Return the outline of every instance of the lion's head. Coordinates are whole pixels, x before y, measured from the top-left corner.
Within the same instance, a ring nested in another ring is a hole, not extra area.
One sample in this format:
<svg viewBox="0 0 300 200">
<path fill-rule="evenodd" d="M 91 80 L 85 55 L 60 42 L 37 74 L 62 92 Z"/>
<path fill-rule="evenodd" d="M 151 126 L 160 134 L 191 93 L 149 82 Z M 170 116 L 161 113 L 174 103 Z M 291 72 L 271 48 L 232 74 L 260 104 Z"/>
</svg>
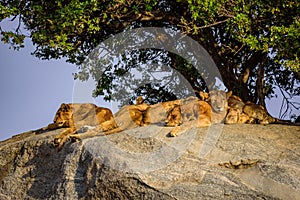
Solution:
<svg viewBox="0 0 300 200">
<path fill-rule="evenodd" d="M 62 127 L 68 127 L 72 124 L 70 124 L 73 119 L 72 104 L 65 104 L 63 103 L 58 110 L 55 115 L 54 122 L 56 124 L 57 124 Z"/>
<path fill-rule="evenodd" d="M 214 112 L 219 113 L 227 110 L 228 105 L 227 102 L 228 98 L 232 95 L 232 91 L 225 93 L 227 92 L 216 90 L 214 90 L 209 93 L 209 98 L 210 104 Z"/>
</svg>

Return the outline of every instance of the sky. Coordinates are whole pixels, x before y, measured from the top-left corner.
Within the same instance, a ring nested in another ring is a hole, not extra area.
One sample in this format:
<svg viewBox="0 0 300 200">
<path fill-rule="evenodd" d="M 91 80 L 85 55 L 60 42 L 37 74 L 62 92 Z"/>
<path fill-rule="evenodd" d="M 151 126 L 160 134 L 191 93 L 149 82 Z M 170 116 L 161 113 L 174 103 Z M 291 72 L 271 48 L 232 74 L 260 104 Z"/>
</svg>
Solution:
<svg viewBox="0 0 300 200">
<path fill-rule="evenodd" d="M 19 51 L 15 51 L 9 48 L 9 46 L 2 43 L 0 43 L 0 89 L 1 93 L 0 110 L 0 141 L 19 133 L 40 128 L 52 122 L 56 111 L 62 102 L 72 102 L 73 78 L 72 73 L 76 71 L 76 67 L 66 63 L 67 62 L 54 60 L 48 61 L 39 60 L 30 54 L 34 49 L 30 43 L 30 41 L 26 41 L 25 48 Z"/>
<path fill-rule="evenodd" d="M 16 51 L 12 49 L 9 49 L 9 45 L 6 45 L 0 42 L 0 89 L 1 93 L 0 108 L 0 141 L 7 139 L 17 134 L 28 131 L 38 129 L 52 123 L 57 110 L 62 103 L 68 103 L 75 102 L 80 103 L 87 102 L 94 103 L 99 106 L 107 107 L 116 112 L 116 106 L 110 103 L 105 102 L 99 98 L 94 100 L 91 96 L 91 93 L 94 88 L 94 84 L 90 82 L 82 82 L 74 81 L 72 74 L 77 71 L 77 66 L 67 63 L 63 60 L 40 60 L 30 54 L 35 50 L 30 40 L 28 38 L 25 43 L 25 48 Z M 272 116 L 278 117 L 282 97 L 280 97 L 271 101 L 267 101 L 267 108 Z"/>
<path fill-rule="evenodd" d="M 28 131 L 38 129 L 44 127 L 53 122 L 54 117 L 57 110 L 62 103 L 94 103 L 99 106 L 107 107 L 116 112 L 118 105 L 113 103 L 107 103 L 100 98 L 92 99 L 92 92 L 95 87 L 95 83 L 91 81 L 86 82 L 74 81 L 73 74 L 78 71 L 78 67 L 67 62 L 63 59 L 59 60 L 41 60 L 30 54 L 36 49 L 32 44 L 31 40 L 27 38 L 25 41 L 25 47 L 17 51 L 10 49 L 10 46 L 0 41 L 0 90 L 1 94 L 0 103 L 0 141 L 7 139 L 17 134 Z M 14 25 L 7 20 L 0 23 L 2 30 L 8 30 L 14 29 Z"/>
<path fill-rule="evenodd" d="M 9 45 L 4 44 L 0 41 L 0 89 L 1 93 L 0 110 L 0 141 L 7 139 L 16 134 L 41 128 L 53 122 L 54 117 L 57 110 L 62 103 L 94 103 L 100 106 L 104 106 L 114 110 L 110 103 L 105 102 L 99 98 L 95 99 L 91 97 L 92 91 L 94 88 L 94 84 L 90 82 L 86 82 L 74 81 L 73 74 L 78 71 L 76 66 L 61 60 L 40 60 L 30 54 L 35 50 L 29 39 L 25 41 L 25 48 L 18 50 L 9 49 Z"/>
</svg>

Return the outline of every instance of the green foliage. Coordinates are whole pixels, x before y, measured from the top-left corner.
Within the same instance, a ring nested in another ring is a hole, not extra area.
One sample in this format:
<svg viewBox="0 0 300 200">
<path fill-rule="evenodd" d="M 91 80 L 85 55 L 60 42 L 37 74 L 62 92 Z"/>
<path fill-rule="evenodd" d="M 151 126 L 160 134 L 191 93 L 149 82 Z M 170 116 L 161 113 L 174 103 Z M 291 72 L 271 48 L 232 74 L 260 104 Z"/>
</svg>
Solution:
<svg viewBox="0 0 300 200">
<path fill-rule="evenodd" d="M 1 41 L 4 43 L 9 43 L 14 49 L 18 49 L 24 47 L 24 46 L 23 42 L 24 44 L 25 35 L 21 34 L 17 34 L 11 31 L 6 31 L 8 32 L 2 32 L 1 31 L 2 35 Z"/>
<path fill-rule="evenodd" d="M 48 59 L 66 57 L 70 63 L 74 63 L 81 67 L 81 72 L 74 77 L 84 80 L 89 76 L 93 77 L 98 83 L 94 95 L 105 95 L 107 100 L 114 98 L 112 93 L 118 77 L 133 69 L 137 69 L 137 62 L 148 61 L 156 52 L 149 50 L 150 54 L 145 52 L 133 52 L 123 55 L 125 59 L 116 66 L 106 63 L 107 70 L 103 73 L 96 70 L 88 71 L 81 65 L 89 53 L 102 41 L 117 33 L 139 27 L 165 27 L 166 29 L 179 30 L 196 40 L 208 51 L 217 65 L 226 87 L 238 94 L 245 100 L 250 100 L 258 102 L 260 92 L 265 96 L 271 97 L 274 93 L 274 87 L 279 86 L 292 95 L 299 95 L 299 76 L 300 66 L 299 62 L 300 32 L 300 2 L 296 0 L 276 0 L 272 1 L 258 0 L 253 1 L 247 0 L 166 0 L 162 1 L 156 0 L 127 1 L 123 0 L 88 1 L 70 0 L 47 1 L 43 0 L 18 1 L 13 0 L 5 0 L 0 3 L 0 20 L 8 18 L 19 20 L 23 23 L 24 28 L 28 31 L 33 42 L 36 46 L 35 56 L 44 59 Z M 164 60 L 166 65 L 177 70 L 185 77 L 195 90 L 207 90 L 208 86 L 203 81 L 190 64 L 165 52 L 161 54 L 160 59 Z M 17 29 L 16 33 L 1 31 L 1 40 L 16 47 L 22 47 L 24 36 Z M 259 90 L 256 85 L 260 82 L 259 77 L 264 77 L 264 90 Z M 246 70 L 250 70 L 249 77 L 244 76 Z M 151 87 L 147 86 L 149 92 Z M 103 62 L 98 64 L 103 66 Z"/>
<path fill-rule="evenodd" d="M 8 18 L 13 15 L 17 15 L 19 13 L 17 7 L 11 6 L 6 6 L 2 5 L 2 2 L 0 5 L 0 20 L 2 20 L 6 18 Z"/>
</svg>

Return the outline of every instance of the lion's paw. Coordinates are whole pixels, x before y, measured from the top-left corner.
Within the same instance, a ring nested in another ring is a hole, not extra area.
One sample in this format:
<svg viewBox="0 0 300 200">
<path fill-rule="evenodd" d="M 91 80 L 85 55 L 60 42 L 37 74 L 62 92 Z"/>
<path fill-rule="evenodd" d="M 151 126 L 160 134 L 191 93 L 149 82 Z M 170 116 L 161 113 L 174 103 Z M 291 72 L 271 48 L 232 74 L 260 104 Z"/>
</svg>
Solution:
<svg viewBox="0 0 300 200">
<path fill-rule="evenodd" d="M 70 135 L 69 138 L 71 142 L 79 142 L 81 140 L 80 135 L 76 134 L 72 135 Z"/>
<path fill-rule="evenodd" d="M 170 131 L 169 135 L 170 137 L 174 137 L 178 136 L 178 134 L 180 127 L 178 126 L 176 127 Z"/>
<path fill-rule="evenodd" d="M 171 131 L 169 134 L 169 137 L 176 137 L 177 135 L 177 134 Z"/>
<path fill-rule="evenodd" d="M 58 147 L 61 142 L 61 138 L 54 138 L 53 142 L 52 140 L 52 144 L 54 147 Z"/>
</svg>

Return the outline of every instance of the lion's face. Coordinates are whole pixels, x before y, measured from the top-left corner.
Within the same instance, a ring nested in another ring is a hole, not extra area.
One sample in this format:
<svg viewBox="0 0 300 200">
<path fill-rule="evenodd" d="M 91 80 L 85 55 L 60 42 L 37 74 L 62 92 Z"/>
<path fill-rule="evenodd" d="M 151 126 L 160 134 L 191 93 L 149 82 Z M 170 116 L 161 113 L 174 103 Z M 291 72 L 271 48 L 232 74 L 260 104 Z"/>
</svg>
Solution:
<svg viewBox="0 0 300 200">
<path fill-rule="evenodd" d="M 223 91 L 219 91 L 215 90 L 216 91 L 212 91 L 208 94 L 210 94 L 210 103 L 213 110 L 215 112 L 219 113 L 225 111 L 227 108 L 227 101 L 230 96 L 231 96 L 232 92 L 229 92 L 227 93 Z"/>
<path fill-rule="evenodd" d="M 168 112 L 167 119 L 165 121 L 165 125 L 168 126 L 175 126 L 180 125 L 181 119 L 181 109 L 179 105 L 175 105 L 173 109 Z"/>
<path fill-rule="evenodd" d="M 58 124 L 63 127 L 67 127 L 70 126 L 70 121 L 74 119 L 73 118 L 72 106 L 71 106 L 68 104 L 62 104 L 56 113 L 54 120 L 54 123 Z"/>
</svg>

